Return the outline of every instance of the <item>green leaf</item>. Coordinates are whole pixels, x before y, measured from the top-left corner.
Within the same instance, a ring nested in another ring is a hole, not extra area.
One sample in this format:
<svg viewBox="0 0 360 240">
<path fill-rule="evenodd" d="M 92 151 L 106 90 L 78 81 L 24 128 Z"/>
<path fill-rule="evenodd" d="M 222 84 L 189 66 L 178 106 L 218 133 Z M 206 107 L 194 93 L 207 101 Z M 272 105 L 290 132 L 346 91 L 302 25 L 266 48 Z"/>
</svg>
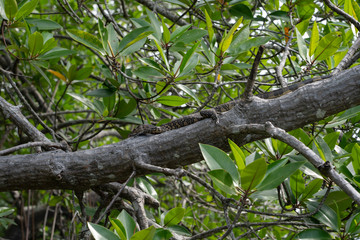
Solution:
<svg viewBox="0 0 360 240">
<path fill-rule="evenodd" d="M 271 38 L 270 36 L 265 36 L 267 37 L 258 37 L 246 40 L 246 41 L 238 43 L 236 47 L 235 45 L 233 48 L 237 48 L 235 52 L 232 52 L 232 54 L 237 55 L 240 53 L 245 52 L 249 50 L 254 47 L 257 47 L 264 44 L 268 42 Z"/>
<path fill-rule="evenodd" d="M 177 207 L 172 209 L 168 212 L 167 212 L 164 218 L 164 226 L 170 226 L 177 225 L 183 218 L 185 213 L 185 209 L 180 207 Z"/>
<path fill-rule="evenodd" d="M 38 59 L 42 60 L 46 60 L 63 57 L 64 56 L 68 56 L 73 54 L 77 52 L 76 51 L 63 48 L 57 47 L 54 48 L 39 56 Z"/>
<path fill-rule="evenodd" d="M 317 47 L 319 43 L 319 32 L 317 26 L 317 22 L 315 21 L 313 25 L 313 27 L 312 29 L 310 41 L 309 54 L 311 57 L 314 54 Z"/>
<path fill-rule="evenodd" d="M 103 88 L 105 89 L 96 89 L 92 91 L 87 92 L 86 95 L 90 96 L 99 97 L 108 97 L 114 95 L 115 92 L 107 88 Z"/>
<path fill-rule="evenodd" d="M 357 175 L 360 175 L 360 146 L 357 144 L 355 144 L 352 149 L 351 155 L 352 159 L 352 163 L 354 170 Z"/>
<path fill-rule="evenodd" d="M 360 232 L 360 213 L 358 212 L 354 214 L 347 220 L 345 227 L 346 233 L 355 234 L 359 234 Z"/>
<path fill-rule="evenodd" d="M 312 197 L 316 192 L 318 192 L 322 185 L 322 182 L 324 182 L 320 179 L 315 179 L 309 183 L 305 188 L 303 192 L 300 196 L 299 201 L 303 201 L 307 199 Z"/>
<path fill-rule="evenodd" d="M 242 170 L 240 174 L 241 176 L 241 186 L 244 191 L 248 192 L 255 188 L 261 181 L 264 177 L 267 169 L 267 164 L 264 158 L 261 158 L 256 160 L 248 165 Z"/>
<path fill-rule="evenodd" d="M 297 170 L 292 176 L 291 174 L 290 181 L 290 186 L 293 193 L 296 199 L 299 199 L 299 197 L 303 192 L 305 188 L 305 181 L 300 170 Z"/>
<path fill-rule="evenodd" d="M 233 155 L 238 168 L 240 171 L 244 169 L 245 167 L 245 156 L 241 149 L 235 144 L 232 140 L 228 139 L 229 144 L 231 148 L 232 153 Z"/>
<path fill-rule="evenodd" d="M 151 81 L 156 81 L 164 79 L 165 77 L 163 74 L 156 69 L 152 67 L 144 66 L 142 67 L 140 67 L 133 72 L 134 74 L 140 78 Z"/>
<path fill-rule="evenodd" d="M 51 86 L 51 82 L 50 80 L 40 67 L 38 66 L 36 61 L 31 61 L 30 64 L 42 75 L 49 85 L 50 86 Z"/>
<path fill-rule="evenodd" d="M 271 18 L 278 19 L 289 22 L 290 21 L 289 14 L 288 12 L 284 11 L 275 11 L 270 14 L 269 15 Z"/>
<path fill-rule="evenodd" d="M 120 41 L 116 32 L 114 29 L 113 24 L 111 23 L 106 27 L 107 31 L 107 37 L 103 40 L 105 41 L 106 39 L 106 43 L 107 47 L 111 49 L 111 55 L 114 54 L 113 56 L 115 57 L 120 51 Z M 133 44 L 130 41 L 129 45 L 125 46 L 125 48 Z"/>
<path fill-rule="evenodd" d="M 153 31 L 153 35 L 157 41 L 161 41 L 161 31 L 160 27 L 161 25 L 155 14 L 147 8 L 146 7 L 146 11 L 148 18 L 149 16 L 150 23 L 152 27 Z"/>
<path fill-rule="evenodd" d="M 295 236 L 295 239 L 304 240 L 331 240 L 333 239 L 329 233 L 321 229 L 307 229 L 302 231 Z"/>
<path fill-rule="evenodd" d="M 190 101 L 187 99 L 182 98 L 178 96 L 162 96 L 158 98 L 157 97 L 156 102 L 160 103 L 164 105 L 171 106 L 180 106 Z"/>
<path fill-rule="evenodd" d="M 201 103 L 199 99 L 198 99 L 196 94 L 188 87 L 184 85 L 180 84 L 176 84 L 176 87 L 183 91 L 196 101 L 196 102 L 199 106 Z"/>
<path fill-rule="evenodd" d="M 94 102 L 96 101 L 93 102 L 90 100 L 86 98 L 81 95 L 80 95 L 73 93 L 66 93 L 71 96 L 75 99 L 81 102 L 92 110 L 96 111 L 101 117 L 103 112 L 101 109 L 101 108 L 98 103 Z"/>
<path fill-rule="evenodd" d="M 154 237 L 153 240 L 168 240 L 173 236 L 171 232 L 169 230 L 165 229 L 158 228 L 157 230 L 156 228 L 156 232 Z"/>
<path fill-rule="evenodd" d="M 341 32 L 331 32 L 322 38 L 319 43 L 316 49 L 315 50 L 314 56 L 314 60 L 321 61 L 326 59 L 330 57 L 335 54 L 335 53 L 339 48 L 342 42 Z"/>
<path fill-rule="evenodd" d="M 207 31 L 208 29 L 209 40 L 211 44 L 212 42 L 212 41 L 214 33 L 213 27 L 211 19 L 206 10 L 204 10 L 205 14 L 206 21 Z"/>
<path fill-rule="evenodd" d="M 215 147 L 208 145 L 204 144 L 200 144 L 200 148 L 203 156 L 208 166 L 211 170 L 222 169 L 223 169 L 228 172 L 236 183 L 238 183 L 240 179 L 239 173 L 233 161 L 232 160 L 226 153 L 219 149 Z"/>
<path fill-rule="evenodd" d="M 296 32 L 297 41 L 299 52 L 301 57 L 305 60 L 307 59 L 307 54 L 308 48 L 307 50 L 306 44 L 304 40 L 301 35 L 301 34 L 297 28 L 295 28 Z"/>
<path fill-rule="evenodd" d="M 265 190 L 269 190 L 275 188 L 281 184 L 284 180 L 290 176 L 303 165 L 307 162 L 305 161 L 300 161 L 302 162 L 298 162 L 290 163 L 267 175 L 263 180 L 257 187 L 257 189 L 261 191 Z"/>
<path fill-rule="evenodd" d="M 230 195 L 232 195 L 236 194 L 234 187 L 233 180 L 231 176 L 228 172 L 223 169 L 218 169 L 210 171 L 208 173 L 210 177 L 216 186 L 222 191 Z"/>
<path fill-rule="evenodd" d="M 345 192 L 341 191 L 331 191 L 325 201 L 325 204 L 331 208 L 335 211 L 337 211 L 337 209 L 340 211 L 344 211 L 349 208 L 351 208 L 351 206 L 353 202 L 352 200 Z"/>
<path fill-rule="evenodd" d="M 200 39 L 207 34 L 207 31 L 202 29 L 193 29 L 186 32 L 177 38 L 174 43 L 182 42 L 186 44 L 191 43 Z"/>
<path fill-rule="evenodd" d="M 150 27 L 143 27 L 135 29 L 125 36 L 120 42 L 118 49 L 119 52 L 121 52 L 125 49 L 134 44 L 142 39 L 146 37 L 152 33 L 152 31 Z"/>
<path fill-rule="evenodd" d="M 176 28 L 174 32 L 172 34 L 171 32 L 170 41 L 174 41 L 175 40 L 179 37 L 183 35 L 192 25 L 193 24 L 190 24 Z"/>
<path fill-rule="evenodd" d="M 3 216 L 7 216 L 13 213 L 15 210 L 14 208 L 2 207 L 0 207 L 0 218 L 5 217 Z"/>
<path fill-rule="evenodd" d="M 334 149 L 337 142 L 339 138 L 340 134 L 340 132 L 334 132 L 327 134 L 324 138 L 324 140 L 328 146 L 330 150 L 333 150 Z"/>
<path fill-rule="evenodd" d="M 125 228 L 121 222 L 121 221 L 117 219 L 109 218 L 110 221 L 116 232 L 120 237 L 120 239 L 124 240 L 128 239 L 126 237 L 126 233 Z"/>
<path fill-rule="evenodd" d="M 125 230 L 126 234 L 126 239 L 130 239 L 133 235 L 136 230 L 136 226 L 135 222 L 131 216 L 124 210 L 122 210 L 120 214 L 119 214 L 117 218 L 122 224 Z"/>
<path fill-rule="evenodd" d="M 187 64 L 189 60 L 195 52 L 198 47 L 200 44 L 200 42 L 198 42 L 188 51 L 187 52 L 183 58 L 181 62 L 180 69 L 180 73 L 181 73 Z"/>
<path fill-rule="evenodd" d="M 165 43 L 166 44 L 170 42 L 170 32 L 164 21 L 165 20 L 162 20 L 163 34 L 163 39 Z"/>
<path fill-rule="evenodd" d="M 5 13 L 8 19 L 8 20 L 12 20 L 14 18 L 18 11 L 18 6 L 16 0 L 4 0 L 4 3 Z"/>
<path fill-rule="evenodd" d="M 243 4 L 238 4 L 234 6 L 232 6 L 229 10 L 230 14 L 237 17 L 243 17 L 243 19 L 253 19 L 253 15 L 251 9 L 247 6 Z"/>
<path fill-rule="evenodd" d="M 106 51 L 107 55 L 111 56 L 111 54 L 108 43 L 108 34 L 107 30 L 104 25 L 102 21 L 100 19 L 98 22 L 98 28 L 100 35 L 103 49 Z"/>
<path fill-rule="evenodd" d="M 320 221 L 320 223 L 324 224 L 331 228 L 331 229 L 335 231 L 339 231 L 340 226 L 339 225 L 340 217 L 336 212 L 326 205 L 323 205 L 316 214 L 313 215 L 314 218 Z M 307 208 L 308 207 L 310 212 L 314 211 L 320 203 L 313 201 L 308 201 L 307 204 Z"/>
<path fill-rule="evenodd" d="M 114 233 L 108 229 L 100 225 L 89 222 L 88 223 L 88 227 L 93 236 L 95 240 L 120 240 L 120 238 Z"/>
<path fill-rule="evenodd" d="M 37 31 L 35 32 L 29 36 L 28 42 L 28 46 L 31 58 L 37 55 L 42 49 L 43 45 L 43 39 L 42 35 L 38 32 Z"/>
<path fill-rule="evenodd" d="M 181 235 L 189 237 L 193 236 L 192 235 L 187 228 L 183 227 L 184 226 L 175 225 L 173 226 L 169 226 L 168 228 L 170 231 L 175 233 Z"/>
<path fill-rule="evenodd" d="M 91 34 L 80 30 L 74 29 L 70 29 L 66 31 L 70 37 L 86 46 L 91 48 L 99 52 L 104 55 L 105 53 L 104 49 L 101 42 L 98 37 L 95 36 Z"/>
<path fill-rule="evenodd" d="M 9 20 L 6 15 L 5 12 L 4 1 L 6 0 L 0 0 L 0 17 L 6 20 Z"/>
<path fill-rule="evenodd" d="M 59 24 L 51 20 L 47 19 L 28 18 L 27 18 L 24 20 L 31 25 L 34 25 L 37 29 L 38 30 L 53 30 L 62 28 L 63 27 Z"/>
<path fill-rule="evenodd" d="M 155 198 L 156 199 L 158 199 L 158 195 L 155 189 L 146 177 L 137 177 L 136 180 L 137 183 L 142 190 L 149 195 Z"/>
<path fill-rule="evenodd" d="M 166 70 L 168 70 L 169 72 L 170 68 L 169 63 L 165 54 L 162 48 L 160 43 L 155 39 L 154 38 L 154 42 L 164 62 L 166 66 Z"/>
<path fill-rule="evenodd" d="M 303 0 L 296 3 L 297 5 L 296 10 L 302 21 L 305 19 L 308 19 L 312 17 L 317 6 L 314 4 L 313 0 Z"/>
<path fill-rule="evenodd" d="M 29 15 L 36 7 L 39 1 L 40 0 L 30 0 L 21 6 L 16 15 L 16 19 L 18 20 Z"/>
</svg>

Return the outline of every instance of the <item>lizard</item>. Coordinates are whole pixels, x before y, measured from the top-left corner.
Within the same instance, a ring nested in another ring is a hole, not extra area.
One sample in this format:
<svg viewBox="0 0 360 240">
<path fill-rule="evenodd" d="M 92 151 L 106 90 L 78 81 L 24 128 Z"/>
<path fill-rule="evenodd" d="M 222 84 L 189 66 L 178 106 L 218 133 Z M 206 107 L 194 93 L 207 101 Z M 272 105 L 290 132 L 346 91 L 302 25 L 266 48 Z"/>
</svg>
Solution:
<svg viewBox="0 0 360 240">
<path fill-rule="evenodd" d="M 180 128 L 197 122 L 207 118 L 211 118 L 219 124 L 218 114 L 226 112 L 233 108 L 236 104 L 243 100 L 241 99 L 237 99 L 217 106 L 211 109 L 200 110 L 200 112 L 192 114 L 179 118 L 173 120 L 160 126 L 150 125 L 141 125 L 134 129 L 129 135 L 129 137 L 148 134 L 159 134 L 171 130 Z M 322 76 L 317 76 L 288 86 L 284 88 L 275 90 L 270 92 L 267 92 L 256 95 L 258 97 L 265 99 L 273 99 L 294 91 L 305 85 L 318 81 L 332 77 L 332 75 L 326 75 Z"/>
</svg>

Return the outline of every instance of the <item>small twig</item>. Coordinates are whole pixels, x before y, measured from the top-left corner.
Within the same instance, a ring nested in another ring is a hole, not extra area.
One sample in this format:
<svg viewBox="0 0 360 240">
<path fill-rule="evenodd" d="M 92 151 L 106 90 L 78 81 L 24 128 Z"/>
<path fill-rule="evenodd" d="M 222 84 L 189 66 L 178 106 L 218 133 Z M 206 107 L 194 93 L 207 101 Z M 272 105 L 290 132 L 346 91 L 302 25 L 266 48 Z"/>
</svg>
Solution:
<svg viewBox="0 0 360 240">
<path fill-rule="evenodd" d="M 338 14 L 343 16 L 344 18 L 350 22 L 360 31 L 360 23 L 354 18 L 350 15 L 346 13 L 346 12 L 339 8 L 335 5 L 329 0 L 323 0 L 328 7 Z"/>
<path fill-rule="evenodd" d="M 65 150 L 68 148 L 61 143 L 45 142 L 28 142 L 30 143 L 23 144 L 13 147 L 0 151 L 0 156 L 7 155 L 16 151 L 26 148 L 35 147 L 39 146 L 49 148 L 56 148 Z"/>
<path fill-rule="evenodd" d="M 127 182 L 124 182 L 122 186 L 117 193 L 113 198 L 112 200 L 101 215 L 94 223 L 96 224 L 100 222 L 103 217 L 107 214 L 109 210 L 112 206 L 123 190 L 130 180 L 136 175 L 136 171 L 134 170 L 126 181 Z"/>
<path fill-rule="evenodd" d="M 258 50 L 257 54 L 254 60 L 253 64 L 245 90 L 243 94 L 243 99 L 248 100 L 249 100 L 252 95 L 252 90 L 253 92 L 254 85 L 257 75 L 258 67 L 261 60 L 262 55 L 265 48 L 263 47 L 265 46 L 260 46 Z"/>
</svg>

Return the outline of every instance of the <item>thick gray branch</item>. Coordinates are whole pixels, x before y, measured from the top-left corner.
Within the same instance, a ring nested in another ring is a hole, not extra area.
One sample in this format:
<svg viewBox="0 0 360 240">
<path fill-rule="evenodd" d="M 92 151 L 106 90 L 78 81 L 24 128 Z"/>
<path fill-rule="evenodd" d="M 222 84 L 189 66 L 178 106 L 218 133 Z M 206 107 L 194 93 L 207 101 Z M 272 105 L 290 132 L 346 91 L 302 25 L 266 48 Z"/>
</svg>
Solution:
<svg viewBox="0 0 360 240">
<path fill-rule="evenodd" d="M 19 189 L 52 189 L 56 188 L 73 189 L 85 189 L 105 183 L 117 181 L 125 181 L 133 171 L 134 163 L 138 161 L 163 167 L 174 168 L 197 162 L 202 159 L 198 144 L 203 143 L 210 144 L 225 150 L 229 150 L 227 139 L 230 138 L 240 145 L 248 143 L 267 136 L 256 134 L 241 134 L 233 132 L 234 126 L 246 123 L 256 123 L 263 124 L 268 121 L 272 122 L 275 126 L 287 131 L 298 128 L 360 104 L 360 66 L 343 72 L 332 78 L 306 85 L 296 91 L 275 99 L 266 100 L 255 98 L 251 101 L 237 106 L 220 117 L 220 124 L 215 124 L 210 118 L 183 128 L 166 132 L 158 135 L 134 137 L 117 143 L 89 150 L 74 152 L 55 151 L 38 154 L 6 156 L 0 158 L 0 191 Z M 149 170 L 136 169 L 138 175 L 149 173 Z"/>
</svg>

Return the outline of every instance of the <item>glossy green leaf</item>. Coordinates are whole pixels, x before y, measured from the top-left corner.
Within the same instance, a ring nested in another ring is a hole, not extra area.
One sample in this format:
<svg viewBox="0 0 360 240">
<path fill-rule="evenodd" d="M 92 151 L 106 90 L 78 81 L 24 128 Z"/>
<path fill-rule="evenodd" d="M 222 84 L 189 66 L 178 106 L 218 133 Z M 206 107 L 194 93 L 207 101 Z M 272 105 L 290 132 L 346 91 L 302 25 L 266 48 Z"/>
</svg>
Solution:
<svg viewBox="0 0 360 240">
<path fill-rule="evenodd" d="M 42 49 L 43 45 L 43 39 L 42 35 L 38 32 L 37 31 L 35 32 L 29 36 L 28 42 L 28 46 L 30 54 L 33 57 L 37 55 Z"/>
<path fill-rule="evenodd" d="M 158 195 L 154 187 L 153 186 L 146 177 L 137 177 L 136 179 L 137 183 L 142 190 L 149 195 L 156 199 L 158 199 Z"/>
<path fill-rule="evenodd" d="M 323 181 L 320 179 L 315 179 L 309 183 L 305 188 L 303 192 L 300 196 L 299 201 L 303 201 L 307 199 L 312 197 L 316 192 L 318 192 L 322 185 Z"/>
<path fill-rule="evenodd" d="M 175 43 L 182 42 L 186 44 L 191 43 L 195 41 L 199 40 L 208 33 L 206 32 L 208 31 L 201 29 L 193 29 L 186 32 L 180 36 L 175 40 Z"/>
<path fill-rule="evenodd" d="M 88 107 L 92 110 L 96 111 L 99 115 L 102 115 L 103 111 L 102 112 L 101 107 L 99 108 L 95 102 L 95 101 L 93 102 L 90 100 L 86 98 L 81 95 L 80 95 L 73 93 L 66 93 L 71 96 L 75 99 L 79 101 Z"/>
<path fill-rule="evenodd" d="M 152 67 L 144 66 L 145 67 L 141 67 L 135 70 L 133 73 L 140 78 L 151 81 L 156 81 L 161 80 L 165 78 L 163 74 L 156 69 Z"/>
<path fill-rule="evenodd" d="M 120 238 L 114 233 L 108 229 L 100 225 L 89 222 L 88 223 L 88 227 L 91 233 L 95 240 L 119 240 Z"/>
<path fill-rule="evenodd" d="M 170 231 L 175 233 L 181 235 L 189 237 L 193 236 L 192 235 L 188 230 L 188 229 L 182 226 L 178 225 L 173 225 L 175 226 L 169 226 L 168 228 Z"/>
<path fill-rule="evenodd" d="M 352 149 L 351 155 L 352 159 L 352 163 L 354 170 L 357 175 L 360 175 L 360 146 L 357 144 L 355 144 Z"/>
<path fill-rule="evenodd" d="M 164 52 L 162 48 L 160 43 L 156 40 L 154 40 L 154 42 L 160 54 L 160 55 L 166 66 L 166 70 L 168 70 L 169 72 L 170 68 L 170 67 L 167 57 Z"/>
<path fill-rule="evenodd" d="M 192 56 L 189 60 L 187 64 L 183 70 L 177 77 L 179 77 L 183 76 L 187 74 L 193 70 L 194 70 L 197 65 L 198 65 L 199 61 L 199 55 L 196 53 L 192 55 Z"/>
<path fill-rule="evenodd" d="M 280 11 L 274 11 L 270 14 L 269 15 L 271 18 L 278 19 L 285 21 L 290 22 L 289 14 L 288 12 L 279 10 Z"/>
<path fill-rule="evenodd" d="M 18 6 L 16 0 L 4 0 L 4 5 L 6 17 L 10 20 L 12 20 L 14 18 L 18 11 Z"/>
<path fill-rule="evenodd" d="M 319 32 L 317 27 L 317 23 L 316 20 L 313 24 L 311 35 L 310 41 L 309 54 L 311 56 L 315 53 L 315 49 L 316 49 L 319 43 Z"/>
<path fill-rule="evenodd" d="M 210 17 L 206 10 L 204 10 L 205 14 L 206 24 L 208 32 L 209 40 L 211 44 L 214 34 L 213 25 Z"/>
<path fill-rule="evenodd" d="M 236 163 L 239 170 L 240 170 L 244 169 L 246 164 L 245 161 L 245 156 L 241 149 L 231 140 L 229 138 L 228 141 Z"/>
<path fill-rule="evenodd" d="M 264 158 L 260 158 L 251 163 L 244 168 L 241 172 L 241 186 L 244 191 L 250 191 L 253 189 L 261 182 L 265 175 L 267 168 L 267 164 Z"/>
<path fill-rule="evenodd" d="M 316 49 L 315 48 L 314 58 L 315 60 L 320 61 L 324 60 L 331 56 L 335 54 L 335 53 L 339 48 L 340 46 L 342 41 L 341 32 L 332 32 L 323 37 L 320 41 Z"/>
<path fill-rule="evenodd" d="M 119 214 L 117 218 L 122 224 L 125 230 L 126 234 L 126 239 L 130 239 L 133 235 L 136 230 L 136 226 L 135 222 L 131 216 L 124 210 L 122 210 L 120 214 Z"/>
<path fill-rule="evenodd" d="M 309 25 L 311 19 L 310 18 L 305 20 L 304 20 L 297 24 L 296 25 L 295 27 L 298 29 L 301 34 L 302 35 L 303 35 L 308 31 Z"/>
<path fill-rule="evenodd" d="M 99 97 L 107 97 L 111 96 L 115 94 L 115 92 L 107 88 L 103 88 L 105 89 L 96 89 L 92 91 L 87 92 L 86 95 L 90 96 Z"/>
<path fill-rule="evenodd" d="M 313 217 L 319 221 L 320 221 L 320 223 L 324 224 L 331 228 L 331 229 L 335 231 L 339 231 L 340 225 L 340 216 L 332 209 L 326 205 L 322 205 L 322 206 L 317 213 L 316 213 L 311 217 Z M 307 206 L 309 209 L 309 211 L 314 211 L 317 207 L 319 203 L 314 201 L 309 201 L 308 203 L 307 201 Z"/>
<path fill-rule="evenodd" d="M 174 41 L 179 37 L 183 35 L 192 25 L 190 24 L 176 28 L 174 32 L 172 34 L 171 32 L 170 41 Z"/>
<path fill-rule="evenodd" d="M 51 20 L 47 19 L 28 18 L 27 18 L 26 17 L 25 21 L 31 25 L 35 26 L 37 29 L 38 30 L 53 30 L 62 28 L 63 27 L 59 24 Z"/>
<path fill-rule="evenodd" d="M 331 208 L 335 211 L 337 211 L 338 208 L 341 211 L 343 211 L 351 207 L 353 201 L 352 200 L 345 192 L 341 191 L 331 191 L 325 201 L 325 204 Z"/>
<path fill-rule="evenodd" d="M 156 232 L 154 238 L 153 236 L 153 240 L 168 240 L 173 236 L 171 232 L 169 230 L 165 229 L 158 228 L 157 230 L 156 228 Z"/>
<path fill-rule="evenodd" d="M 109 48 L 108 39 L 108 33 L 106 28 L 101 20 L 99 20 L 98 23 L 98 28 L 102 44 L 103 49 L 106 51 L 107 55 L 111 56 L 111 52 Z"/>
<path fill-rule="evenodd" d="M 303 192 L 305 188 L 305 181 L 300 170 L 297 170 L 292 176 L 291 174 L 290 181 L 290 185 L 292 192 L 297 200 L 299 197 Z"/>
<path fill-rule="evenodd" d="M 360 232 L 360 214 L 357 210 L 357 213 L 353 214 L 352 215 L 347 221 L 345 227 L 346 233 L 355 234 L 359 234 Z"/>
<path fill-rule="evenodd" d="M 334 132 L 327 134 L 324 138 L 324 140 L 328 146 L 330 150 L 334 150 L 336 144 L 339 138 L 340 134 L 340 132 Z"/>
<path fill-rule="evenodd" d="M 183 91 L 196 101 L 196 103 L 200 105 L 201 103 L 197 96 L 196 95 L 190 88 L 185 85 L 181 84 L 176 84 L 176 87 Z"/>
<path fill-rule="evenodd" d="M 177 207 L 172 209 L 165 214 L 163 223 L 166 228 L 166 226 L 170 226 L 177 225 L 183 218 L 185 213 L 185 209 L 180 207 Z"/>
<path fill-rule="evenodd" d="M 70 29 L 66 31 L 67 33 L 70 37 L 86 46 L 91 48 L 101 53 L 101 54 L 105 54 L 105 52 L 101 42 L 98 37 L 95 36 L 91 34 L 80 30 L 74 29 Z"/>
<path fill-rule="evenodd" d="M 307 58 L 307 52 L 308 50 L 305 42 L 304 39 L 303 39 L 301 34 L 297 28 L 295 28 L 296 32 L 297 41 L 299 53 L 302 58 L 306 60 Z"/>
<path fill-rule="evenodd" d="M 230 195 L 232 195 L 236 194 L 235 190 L 234 189 L 233 180 L 230 174 L 223 169 L 217 169 L 215 170 L 209 171 L 208 173 L 214 184 L 222 191 Z"/>
<path fill-rule="evenodd" d="M 238 4 L 233 6 L 229 9 L 230 14 L 237 17 L 243 17 L 245 19 L 253 19 L 253 15 L 251 9 L 246 5 L 242 4 Z"/>
<path fill-rule="evenodd" d="M 46 40 L 43 35 L 44 40 L 43 38 L 44 43 L 43 47 L 40 53 L 41 54 L 43 54 L 51 50 L 57 46 L 57 42 L 53 37 L 47 40 Z"/>
<path fill-rule="evenodd" d="M 5 9 L 4 2 L 6 0 L 0 0 L 0 17 L 6 20 L 8 20 L 8 19 L 5 13 Z"/>
<path fill-rule="evenodd" d="M 112 56 L 116 56 L 120 51 L 120 41 L 112 23 L 108 25 L 107 24 L 106 30 L 107 28 L 107 37 L 103 39 L 106 40 L 106 44 L 110 50 Z M 131 45 L 131 41 L 130 43 L 125 47 L 129 47 Z M 143 35 L 142 35 L 142 37 L 147 37 Z M 142 38 L 138 39 L 139 40 Z M 125 37 L 124 38 L 125 40 Z"/>
<path fill-rule="evenodd" d="M 171 106 L 180 106 L 190 101 L 188 100 L 178 96 L 162 96 L 158 98 L 157 97 L 156 102 L 160 103 L 164 105 Z"/>
<path fill-rule="evenodd" d="M 163 19 L 162 23 L 163 31 L 163 39 L 166 44 L 170 42 L 170 32 Z"/>
<path fill-rule="evenodd" d="M 16 14 L 15 18 L 18 20 L 22 18 L 27 17 L 36 7 L 39 1 L 40 0 L 32 0 L 28 1 L 20 7 L 17 13 Z"/>
<path fill-rule="evenodd" d="M 161 27 L 160 29 L 161 24 L 154 13 L 147 8 L 146 7 L 146 11 L 148 18 L 149 16 L 150 23 L 153 30 L 153 35 L 157 41 L 161 41 Z"/>
<path fill-rule="evenodd" d="M 39 56 L 38 59 L 45 60 L 46 60 L 63 57 L 64 56 L 68 56 L 76 53 L 76 51 L 63 48 L 57 47 L 54 48 Z"/>
<path fill-rule="evenodd" d="M 119 44 L 118 51 L 120 52 L 124 50 L 126 48 L 146 37 L 152 33 L 152 31 L 150 27 L 141 27 L 143 28 L 138 28 L 132 31 L 128 34 L 120 41 L 120 46 Z"/>
<path fill-rule="evenodd" d="M 215 147 L 208 145 L 204 144 L 200 144 L 200 148 L 203 156 L 208 166 L 211 170 L 222 169 L 226 171 L 230 174 L 234 181 L 238 183 L 240 179 L 239 173 L 233 161 L 232 160 L 226 153 L 219 149 Z"/>
<path fill-rule="evenodd" d="M 182 72 L 185 67 L 188 63 L 188 62 L 193 55 L 200 44 L 200 42 L 196 42 L 198 43 L 194 44 L 190 50 L 186 52 L 186 53 L 183 58 L 181 62 L 180 69 L 180 73 Z"/>
<path fill-rule="evenodd" d="M 271 173 L 267 175 L 264 179 L 257 187 L 257 189 L 261 191 L 265 190 L 269 190 L 275 188 L 281 184 L 284 180 L 290 176 L 303 165 L 305 164 L 305 160 L 301 162 L 295 162 L 287 164 L 286 165 Z"/>
<path fill-rule="evenodd" d="M 294 239 L 301 240 L 331 240 L 333 239 L 329 233 L 321 229 L 307 229 L 302 231 L 294 237 L 296 238 Z"/>
<path fill-rule="evenodd" d="M 120 220 L 112 218 L 109 218 L 110 221 L 116 232 L 119 236 L 121 240 L 125 240 L 127 239 L 126 237 L 126 233 L 125 228 L 121 222 Z"/>
<path fill-rule="evenodd" d="M 238 48 L 236 52 L 236 54 L 237 54 L 248 51 L 249 50 L 253 47 L 257 47 L 264 44 L 268 42 L 271 38 L 272 37 L 269 36 L 265 37 L 258 37 L 246 40 L 246 41 L 241 43 L 236 47 Z"/>
<path fill-rule="evenodd" d="M 0 208 L 0 218 L 5 217 L 3 216 L 7 216 L 11 214 L 15 211 L 15 208 L 1 207 Z"/>
<path fill-rule="evenodd" d="M 148 228 L 135 233 L 130 239 L 133 240 L 153 240 L 153 238 L 155 234 L 156 230 L 154 226 L 151 226 Z"/>
</svg>

